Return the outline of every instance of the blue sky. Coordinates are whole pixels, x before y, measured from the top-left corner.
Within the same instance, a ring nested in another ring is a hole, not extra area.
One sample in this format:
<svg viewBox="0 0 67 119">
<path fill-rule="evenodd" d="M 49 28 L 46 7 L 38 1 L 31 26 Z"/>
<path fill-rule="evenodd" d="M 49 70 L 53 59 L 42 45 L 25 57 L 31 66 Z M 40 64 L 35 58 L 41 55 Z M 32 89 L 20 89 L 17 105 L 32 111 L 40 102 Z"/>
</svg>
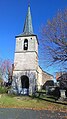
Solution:
<svg viewBox="0 0 67 119">
<path fill-rule="evenodd" d="M 9 59 L 13 61 L 14 57 L 15 45 L 15 36 L 21 33 L 22 33 L 25 19 L 27 11 L 28 4 L 28 0 L 0 0 L 0 57 L 4 59 Z M 46 24 L 47 20 L 50 19 L 55 16 L 55 15 L 60 8 L 62 10 L 67 7 L 67 0 L 30 0 L 31 11 L 32 15 L 32 19 L 34 31 L 34 33 L 38 35 L 38 39 L 39 38 L 39 34 L 40 28 L 42 24 Z M 46 69 L 44 65 L 43 65 L 42 61 L 39 62 L 42 64 L 40 64 L 43 68 L 50 73 L 53 73 L 54 69 L 55 71 L 54 67 L 52 67 L 51 71 L 49 67 L 47 70 Z"/>
</svg>

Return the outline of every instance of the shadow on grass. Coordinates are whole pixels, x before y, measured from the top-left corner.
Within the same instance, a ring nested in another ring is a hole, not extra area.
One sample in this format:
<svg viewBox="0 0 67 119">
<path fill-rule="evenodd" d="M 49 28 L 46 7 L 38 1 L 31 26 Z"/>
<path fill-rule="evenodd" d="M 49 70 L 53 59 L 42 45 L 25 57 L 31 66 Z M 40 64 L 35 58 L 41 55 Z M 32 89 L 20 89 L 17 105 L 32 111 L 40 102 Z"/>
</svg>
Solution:
<svg viewBox="0 0 67 119">
<path fill-rule="evenodd" d="M 39 96 L 33 96 L 36 98 L 40 100 L 42 100 L 54 103 L 58 104 L 67 105 L 67 99 L 66 97 L 66 101 L 62 101 L 59 99 L 51 97 L 45 97 L 43 98 Z"/>
</svg>

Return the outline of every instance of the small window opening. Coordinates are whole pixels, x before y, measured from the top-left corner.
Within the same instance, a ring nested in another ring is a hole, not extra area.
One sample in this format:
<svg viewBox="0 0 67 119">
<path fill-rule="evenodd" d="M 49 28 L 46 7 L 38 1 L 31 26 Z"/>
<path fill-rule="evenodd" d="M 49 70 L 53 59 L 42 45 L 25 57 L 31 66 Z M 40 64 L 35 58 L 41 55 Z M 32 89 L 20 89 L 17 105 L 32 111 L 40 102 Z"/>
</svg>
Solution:
<svg viewBox="0 0 67 119">
<path fill-rule="evenodd" d="M 24 41 L 24 50 L 28 50 L 28 40 L 26 38 Z"/>
</svg>

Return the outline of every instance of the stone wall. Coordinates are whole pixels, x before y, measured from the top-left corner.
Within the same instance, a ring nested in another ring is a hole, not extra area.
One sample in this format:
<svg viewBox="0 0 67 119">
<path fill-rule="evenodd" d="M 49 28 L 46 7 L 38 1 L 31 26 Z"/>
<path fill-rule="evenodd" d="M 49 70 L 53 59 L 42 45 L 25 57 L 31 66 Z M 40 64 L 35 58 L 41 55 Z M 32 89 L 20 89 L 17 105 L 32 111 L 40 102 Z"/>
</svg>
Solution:
<svg viewBox="0 0 67 119">
<path fill-rule="evenodd" d="M 53 80 L 54 77 L 48 73 L 42 70 L 42 86 L 45 82 L 46 84 L 46 81 L 51 80 Z"/>
<path fill-rule="evenodd" d="M 37 80 L 38 90 L 40 90 L 44 84 L 45 83 L 47 82 L 45 81 L 52 80 L 53 80 L 53 76 L 44 71 L 43 71 L 41 67 L 38 67 L 38 79 Z"/>
<path fill-rule="evenodd" d="M 20 70 L 18 71 L 25 70 L 32 70 L 37 68 L 38 64 L 37 59 L 36 60 L 37 55 L 36 52 L 26 52 L 22 53 L 15 53 L 14 66 L 14 70 Z"/>
</svg>

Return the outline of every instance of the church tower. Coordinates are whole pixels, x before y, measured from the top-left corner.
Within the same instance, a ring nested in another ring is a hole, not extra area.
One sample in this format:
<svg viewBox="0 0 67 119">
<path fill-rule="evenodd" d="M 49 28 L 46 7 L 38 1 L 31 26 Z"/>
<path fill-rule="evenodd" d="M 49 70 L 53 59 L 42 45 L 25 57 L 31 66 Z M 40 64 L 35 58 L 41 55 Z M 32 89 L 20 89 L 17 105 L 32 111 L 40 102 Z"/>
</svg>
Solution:
<svg viewBox="0 0 67 119">
<path fill-rule="evenodd" d="M 17 92 L 15 93 L 26 94 L 30 94 L 30 95 L 34 93 L 36 87 L 36 83 L 38 76 L 38 41 L 37 37 L 34 33 L 33 31 L 32 20 L 30 8 L 30 6 L 29 4 L 27 13 L 24 26 L 23 31 L 20 35 L 16 36 L 16 45 L 15 49 L 14 62 L 13 80 L 12 87 L 13 87 L 13 91 Z"/>
</svg>

